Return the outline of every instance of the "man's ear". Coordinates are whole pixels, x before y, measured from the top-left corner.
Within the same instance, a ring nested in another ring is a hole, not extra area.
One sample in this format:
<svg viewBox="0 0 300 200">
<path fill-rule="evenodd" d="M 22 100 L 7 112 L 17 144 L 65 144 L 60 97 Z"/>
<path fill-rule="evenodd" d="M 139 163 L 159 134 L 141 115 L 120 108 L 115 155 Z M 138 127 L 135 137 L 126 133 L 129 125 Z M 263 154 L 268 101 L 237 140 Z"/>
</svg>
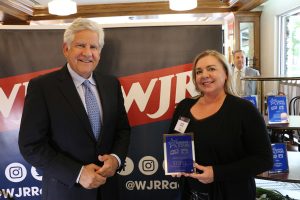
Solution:
<svg viewBox="0 0 300 200">
<path fill-rule="evenodd" d="M 69 49 L 68 45 L 65 43 L 63 43 L 63 53 L 65 57 L 67 57 Z"/>
</svg>

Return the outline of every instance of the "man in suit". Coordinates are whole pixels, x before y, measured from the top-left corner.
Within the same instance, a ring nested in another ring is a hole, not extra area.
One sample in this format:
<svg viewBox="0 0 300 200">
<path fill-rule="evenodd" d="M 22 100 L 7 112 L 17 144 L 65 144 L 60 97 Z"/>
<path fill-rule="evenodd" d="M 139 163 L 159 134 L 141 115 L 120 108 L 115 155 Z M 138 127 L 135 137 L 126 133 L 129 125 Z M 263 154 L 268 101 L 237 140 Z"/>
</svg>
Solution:
<svg viewBox="0 0 300 200">
<path fill-rule="evenodd" d="M 241 96 L 257 95 L 257 88 L 256 81 L 241 81 L 240 78 L 246 76 L 260 76 L 259 71 L 252 68 L 246 66 L 246 58 L 245 54 L 243 50 L 237 50 L 233 52 L 234 70 L 234 85 L 238 94 Z"/>
<path fill-rule="evenodd" d="M 21 123 L 19 137 L 19 149 L 25 160 L 34 166 L 43 170 L 42 191 L 42 199 L 47 200 L 112 200 L 117 199 L 115 173 L 124 164 L 130 140 L 130 129 L 119 81 L 114 77 L 106 76 L 94 71 L 100 59 L 100 55 L 104 42 L 104 33 L 97 23 L 80 18 L 75 20 L 64 33 L 63 53 L 68 63 L 60 70 L 33 79 L 29 82 Z"/>
</svg>

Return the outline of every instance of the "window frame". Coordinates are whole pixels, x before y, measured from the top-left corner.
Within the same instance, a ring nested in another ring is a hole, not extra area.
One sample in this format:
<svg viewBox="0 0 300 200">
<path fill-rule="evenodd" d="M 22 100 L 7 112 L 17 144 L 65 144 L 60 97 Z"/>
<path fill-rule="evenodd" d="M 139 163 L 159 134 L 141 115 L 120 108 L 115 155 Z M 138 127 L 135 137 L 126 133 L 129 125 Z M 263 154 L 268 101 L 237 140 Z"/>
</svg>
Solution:
<svg viewBox="0 0 300 200">
<path fill-rule="evenodd" d="M 278 16 L 278 42 L 279 46 L 278 51 L 278 59 L 279 67 L 278 65 L 277 75 L 280 76 L 287 76 L 287 72 L 288 70 L 286 65 L 287 55 L 287 18 L 298 13 L 299 13 L 300 16 L 300 7 L 297 7 L 282 14 Z M 300 81 L 295 81 L 299 84 L 300 82 Z"/>
</svg>

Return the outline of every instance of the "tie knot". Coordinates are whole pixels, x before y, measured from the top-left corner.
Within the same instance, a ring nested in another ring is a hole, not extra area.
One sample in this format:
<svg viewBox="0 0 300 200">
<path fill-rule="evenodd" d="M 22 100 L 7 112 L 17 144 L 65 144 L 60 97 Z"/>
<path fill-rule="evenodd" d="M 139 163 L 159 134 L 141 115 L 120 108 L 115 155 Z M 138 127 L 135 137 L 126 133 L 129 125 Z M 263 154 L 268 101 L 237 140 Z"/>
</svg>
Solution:
<svg viewBox="0 0 300 200">
<path fill-rule="evenodd" d="M 90 88 L 90 81 L 89 80 L 86 80 L 82 83 L 85 87 Z"/>
</svg>

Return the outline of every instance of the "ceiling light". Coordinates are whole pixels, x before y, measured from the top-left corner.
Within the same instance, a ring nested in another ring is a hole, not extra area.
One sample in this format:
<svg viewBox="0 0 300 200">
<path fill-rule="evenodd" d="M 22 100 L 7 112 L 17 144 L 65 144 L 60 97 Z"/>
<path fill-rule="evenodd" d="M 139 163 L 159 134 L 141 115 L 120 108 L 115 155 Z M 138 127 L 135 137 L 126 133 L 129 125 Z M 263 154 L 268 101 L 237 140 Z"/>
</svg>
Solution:
<svg viewBox="0 0 300 200">
<path fill-rule="evenodd" d="M 55 15 L 64 16 L 73 14 L 77 12 L 77 7 L 76 2 L 75 2 L 71 0 L 52 0 L 52 1 L 48 3 L 48 9 L 49 13 Z"/>
<path fill-rule="evenodd" d="M 190 10 L 196 8 L 197 6 L 197 0 L 169 0 L 169 6 L 171 10 L 180 11 Z"/>
</svg>

